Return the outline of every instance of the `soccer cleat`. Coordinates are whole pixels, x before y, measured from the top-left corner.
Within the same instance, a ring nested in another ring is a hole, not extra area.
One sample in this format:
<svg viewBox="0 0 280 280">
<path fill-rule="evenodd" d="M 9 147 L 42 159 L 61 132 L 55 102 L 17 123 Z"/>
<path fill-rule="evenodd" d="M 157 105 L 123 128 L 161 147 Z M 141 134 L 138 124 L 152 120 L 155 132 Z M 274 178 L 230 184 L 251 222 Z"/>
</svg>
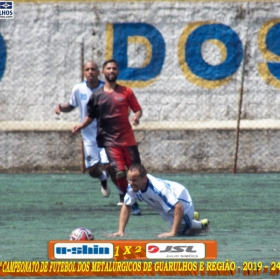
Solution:
<svg viewBox="0 0 280 280">
<path fill-rule="evenodd" d="M 101 192 L 104 197 L 108 197 L 110 194 L 110 190 L 107 180 L 105 180 L 101 182 Z"/>
<path fill-rule="evenodd" d="M 132 210 L 131 214 L 134 215 L 141 215 L 141 210 L 139 208 L 138 204 L 136 203 L 132 206 Z"/>
<path fill-rule="evenodd" d="M 209 228 L 209 225 L 210 223 L 208 219 L 204 219 L 200 220 L 200 221 L 202 225 L 202 229 L 204 230 Z"/>
<path fill-rule="evenodd" d="M 200 217 L 200 216 L 199 212 L 194 211 L 193 219 L 198 221 Z"/>
</svg>

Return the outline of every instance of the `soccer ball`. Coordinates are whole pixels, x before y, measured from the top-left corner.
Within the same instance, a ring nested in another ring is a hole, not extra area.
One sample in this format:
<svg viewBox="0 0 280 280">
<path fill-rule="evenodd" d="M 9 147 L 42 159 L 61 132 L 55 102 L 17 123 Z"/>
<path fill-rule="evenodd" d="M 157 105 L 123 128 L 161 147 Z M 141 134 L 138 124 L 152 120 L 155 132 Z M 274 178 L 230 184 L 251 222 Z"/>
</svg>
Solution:
<svg viewBox="0 0 280 280">
<path fill-rule="evenodd" d="M 86 240 L 94 240 L 94 237 L 91 231 L 86 228 L 78 228 L 74 230 L 73 230 L 70 235 L 70 239 L 71 241 Z"/>
</svg>

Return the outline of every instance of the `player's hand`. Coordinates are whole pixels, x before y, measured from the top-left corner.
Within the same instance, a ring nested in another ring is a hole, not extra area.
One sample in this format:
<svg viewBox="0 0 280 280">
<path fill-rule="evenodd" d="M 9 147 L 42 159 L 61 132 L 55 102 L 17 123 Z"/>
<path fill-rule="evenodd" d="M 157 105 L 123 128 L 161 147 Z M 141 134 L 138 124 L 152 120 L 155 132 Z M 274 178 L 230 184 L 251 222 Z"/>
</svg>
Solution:
<svg viewBox="0 0 280 280">
<path fill-rule="evenodd" d="M 59 115 L 61 112 L 61 104 L 58 104 L 55 109 L 55 113 Z"/>
<path fill-rule="evenodd" d="M 72 129 L 72 133 L 75 134 L 81 130 L 81 129 L 80 125 L 76 125 L 78 126 L 74 126 Z"/>
<path fill-rule="evenodd" d="M 123 237 L 124 235 L 124 233 L 122 232 L 115 232 L 117 233 L 110 234 L 109 237 Z"/>
<path fill-rule="evenodd" d="M 173 237 L 177 235 L 172 232 L 167 232 L 165 233 L 160 234 L 156 237 L 160 238 Z"/>
<path fill-rule="evenodd" d="M 137 126 L 138 125 L 140 121 L 139 120 L 136 116 L 133 116 L 131 119 L 131 121 L 132 125 Z"/>
</svg>

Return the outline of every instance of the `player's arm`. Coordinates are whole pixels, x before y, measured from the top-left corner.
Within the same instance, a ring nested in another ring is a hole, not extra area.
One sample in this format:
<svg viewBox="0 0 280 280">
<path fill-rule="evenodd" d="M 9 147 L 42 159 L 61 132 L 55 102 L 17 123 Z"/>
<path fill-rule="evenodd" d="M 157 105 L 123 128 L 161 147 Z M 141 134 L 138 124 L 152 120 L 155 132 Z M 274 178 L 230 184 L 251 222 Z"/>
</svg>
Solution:
<svg viewBox="0 0 280 280">
<path fill-rule="evenodd" d="M 127 225 L 130 215 L 132 207 L 132 206 L 125 205 L 125 203 L 123 203 L 120 213 L 119 221 L 119 225 L 118 232 L 114 233 L 109 236 L 114 237 L 120 236 L 121 238 L 124 234 L 126 225 Z"/>
<path fill-rule="evenodd" d="M 142 116 L 142 109 L 133 91 L 131 89 L 128 93 L 128 104 L 130 108 L 134 113 L 134 114 L 130 119 L 132 125 L 137 126 L 139 124 L 141 116 Z"/>
<path fill-rule="evenodd" d="M 78 125 L 73 127 L 72 129 L 72 133 L 74 134 L 78 132 L 82 129 L 88 126 L 93 120 L 93 119 L 88 116 L 86 116 L 81 124 Z"/>
<path fill-rule="evenodd" d="M 59 104 L 56 106 L 55 111 L 56 114 L 60 114 L 61 112 L 66 113 L 71 112 L 75 107 L 72 106 L 68 103 L 67 103 L 63 105 Z"/>
<path fill-rule="evenodd" d="M 170 232 L 163 233 L 158 235 L 159 238 L 168 237 L 176 236 L 177 233 L 179 229 L 183 216 L 184 209 L 181 203 L 179 201 L 174 207 L 174 218 L 172 227 Z"/>
<path fill-rule="evenodd" d="M 142 116 L 142 111 L 141 109 L 137 111 L 136 111 L 134 115 L 132 116 L 131 121 L 132 125 L 137 126 L 139 124 L 141 116 Z"/>
</svg>

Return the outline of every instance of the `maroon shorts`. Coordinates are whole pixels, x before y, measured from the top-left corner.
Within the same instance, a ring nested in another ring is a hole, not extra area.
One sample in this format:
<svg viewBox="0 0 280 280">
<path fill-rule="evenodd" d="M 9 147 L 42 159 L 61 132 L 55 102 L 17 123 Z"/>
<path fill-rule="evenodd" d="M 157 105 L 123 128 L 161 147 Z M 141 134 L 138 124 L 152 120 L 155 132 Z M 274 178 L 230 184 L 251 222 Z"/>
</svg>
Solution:
<svg viewBox="0 0 280 280">
<path fill-rule="evenodd" d="M 139 152 L 137 146 L 129 146 L 127 147 L 105 147 L 105 150 L 111 166 L 113 169 L 115 173 L 119 171 L 121 171 L 125 170 L 135 163 L 141 163 Z"/>
</svg>

